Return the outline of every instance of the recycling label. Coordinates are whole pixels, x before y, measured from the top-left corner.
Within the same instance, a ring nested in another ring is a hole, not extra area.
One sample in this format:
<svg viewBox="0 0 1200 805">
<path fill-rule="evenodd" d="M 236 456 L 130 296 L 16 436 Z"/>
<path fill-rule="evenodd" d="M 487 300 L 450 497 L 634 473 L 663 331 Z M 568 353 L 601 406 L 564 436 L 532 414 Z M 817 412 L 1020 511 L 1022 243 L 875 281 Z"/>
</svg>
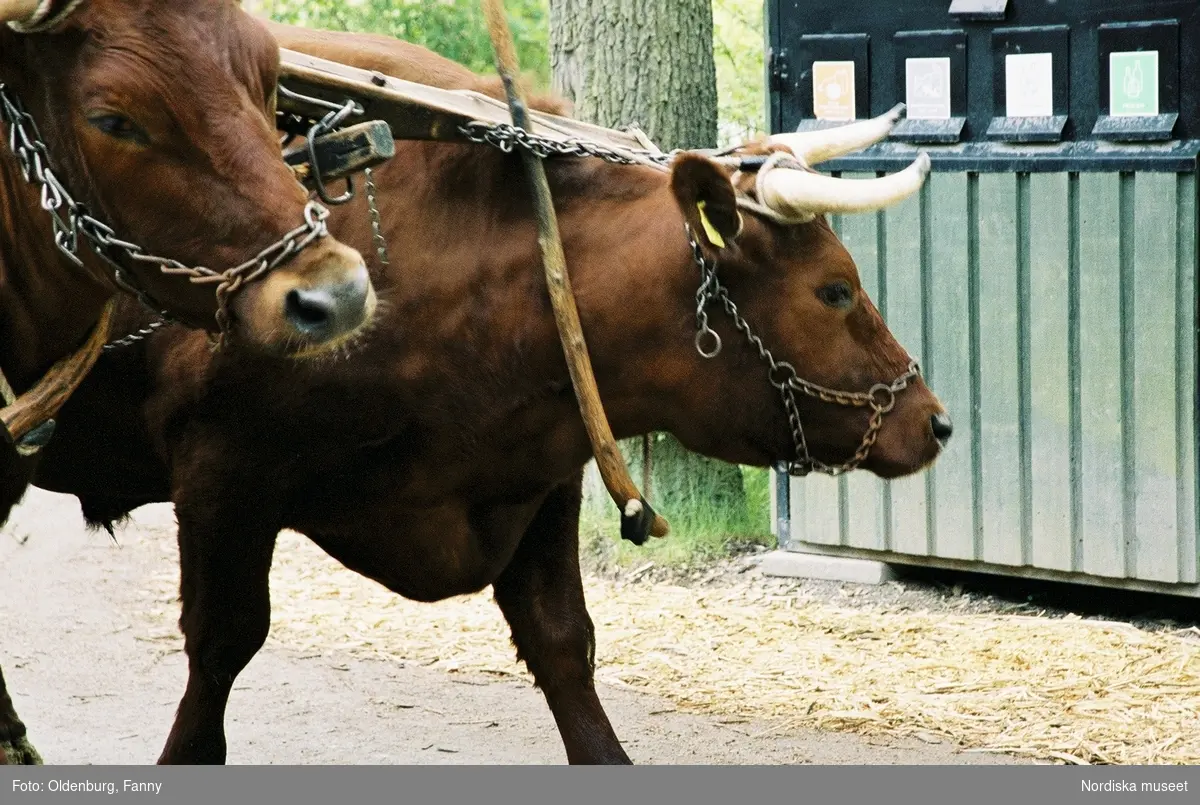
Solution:
<svg viewBox="0 0 1200 805">
<path fill-rule="evenodd" d="M 1159 114 L 1158 51 L 1135 51 L 1131 52 L 1114 52 L 1110 54 L 1109 75 L 1110 96 L 1109 102 L 1111 116 L 1151 116 Z"/>
<path fill-rule="evenodd" d="M 951 70 L 950 59 L 946 57 L 906 59 L 906 116 L 911 119 L 949 119 L 951 115 Z"/>
<path fill-rule="evenodd" d="M 855 61 L 814 61 L 813 66 L 813 102 L 814 118 L 828 120 L 851 121 L 855 119 Z"/>
</svg>

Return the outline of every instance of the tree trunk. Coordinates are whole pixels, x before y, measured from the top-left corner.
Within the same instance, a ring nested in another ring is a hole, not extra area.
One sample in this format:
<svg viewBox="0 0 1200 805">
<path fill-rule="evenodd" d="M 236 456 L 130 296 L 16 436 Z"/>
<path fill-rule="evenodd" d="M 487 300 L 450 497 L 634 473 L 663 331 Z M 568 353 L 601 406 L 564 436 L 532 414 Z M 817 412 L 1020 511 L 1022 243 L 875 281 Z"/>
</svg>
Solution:
<svg viewBox="0 0 1200 805">
<path fill-rule="evenodd" d="M 663 150 L 717 146 L 717 99 L 711 0 L 550 0 L 551 81 L 555 91 L 573 101 L 577 118 L 609 127 L 637 124 Z M 661 436 L 622 445 L 635 474 L 643 467 L 646 446 L 653 447 L 647 499 L 675 525 L 677 533 L 733 536 L 752 528 L 740 468 L 689 453 L 672 437 Z"/>
<path fill-rule="evenodd" d="M 717 97 L 711 0 L 550 0 L 551 61 L 554 91 L 573 101 L 578 118 L 610 127 L 638 124 L 662 149 L 715 147 L 717 143 Z"/>
</svg>

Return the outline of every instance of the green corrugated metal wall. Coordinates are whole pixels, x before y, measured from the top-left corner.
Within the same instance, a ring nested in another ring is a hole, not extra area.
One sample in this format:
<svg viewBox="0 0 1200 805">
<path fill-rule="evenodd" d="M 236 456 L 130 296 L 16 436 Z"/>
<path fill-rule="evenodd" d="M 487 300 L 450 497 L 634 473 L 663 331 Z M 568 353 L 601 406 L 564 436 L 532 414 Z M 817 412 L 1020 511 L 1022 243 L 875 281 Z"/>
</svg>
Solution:
<svg viewBox="0 0 1200 805">
<path fill-rule="evenodd" d="M 1198 585 L 1196 437 L 1197 407 L 1196 351 L 1197 185 L 1194 173 L 933 173 L 918 197 L 878 214 L 838 217 L 833 223 L 857 262 L 865 285 L 901 342 L 920 360 L 927 379 L 951 412 L 957 428 L 949 449 L 930 473 L 889 483 L 861 471 L 836 480 L 817 475 L 790 481 L 790 548 L 891 558 L 898 561 L 946 560 L 987 569 L 1023 568 L 1172 585 Z"/>
</svg>

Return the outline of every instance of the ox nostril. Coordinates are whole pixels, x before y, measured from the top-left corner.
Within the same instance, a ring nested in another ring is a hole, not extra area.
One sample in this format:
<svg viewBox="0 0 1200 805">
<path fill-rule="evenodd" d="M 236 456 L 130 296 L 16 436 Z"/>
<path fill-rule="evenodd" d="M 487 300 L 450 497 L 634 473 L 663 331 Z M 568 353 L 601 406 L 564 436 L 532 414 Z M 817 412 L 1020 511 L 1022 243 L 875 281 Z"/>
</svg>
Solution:
<svg viewBox="0 0 1200 805">
<path fill-rule="evenodd" d="M 953 424 L 951 419 L 948 414 L 941 412 L 931 416 L 930 421 L 933 434 L 938 441 L 944 445 L 949 440 L 953 433 Z"/>
<path fill-rule="evenodd" d="M 363 324 L 369 314 L 368 304 L 371 288 L 369 276 L 364 265 L 344 282 L 308 288 L 294 288 L 287 293 L 284 303 L 284 311 L 287 321 L 306 337 L 315 341 L 330 340 L 351 332 Z"/>
<path fill-rule="evenodd" d="M 285 314 L 289 322 L 304 334 L 318 336 L 330 328 L 336 315 L 336 303 L 331 293 L 324 289 L 291 289 L 285 297 Z"/>
</svg>

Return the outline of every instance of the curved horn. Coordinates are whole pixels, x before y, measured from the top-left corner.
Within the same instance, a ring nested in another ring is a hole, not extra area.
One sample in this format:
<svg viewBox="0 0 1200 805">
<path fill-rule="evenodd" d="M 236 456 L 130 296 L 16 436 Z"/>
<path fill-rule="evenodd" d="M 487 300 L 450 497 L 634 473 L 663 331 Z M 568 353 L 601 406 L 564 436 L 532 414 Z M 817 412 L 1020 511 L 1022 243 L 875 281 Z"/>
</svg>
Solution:
<svg viewBox="0 0 1200 805">
<path fill-rule="evenodd" d="M 39 6 L 43 4 L 40 0 L 0 0 L 0 22 L 28 22 L 39 10 Z"/>
<path fill-rule="evenodd" d="M 768 143 L 787 145 L 798 159 L 811 166 L 833 158 L 861 150 L 886 138 L 905 111 L 905 104 L 899 103 L 885 114 L 863 121 L 818 131 L 783 133 L 769 136 Z"/>
<path fill-rule="evenodd" d="M 867 179 L 841 179 L 801 170 L 776 168 L 761 176 L 759 182 L 759 201 L 769 208 L 784 215 L 799 218 L 810 215 L 833 213 L 853 213 L 881 209 L 909 197 L 919 190 L 931 168 L 931 161 L 927 153 L 922 152 L 912 164 L 900 172 L 879 178 Z"/>
</svg>

